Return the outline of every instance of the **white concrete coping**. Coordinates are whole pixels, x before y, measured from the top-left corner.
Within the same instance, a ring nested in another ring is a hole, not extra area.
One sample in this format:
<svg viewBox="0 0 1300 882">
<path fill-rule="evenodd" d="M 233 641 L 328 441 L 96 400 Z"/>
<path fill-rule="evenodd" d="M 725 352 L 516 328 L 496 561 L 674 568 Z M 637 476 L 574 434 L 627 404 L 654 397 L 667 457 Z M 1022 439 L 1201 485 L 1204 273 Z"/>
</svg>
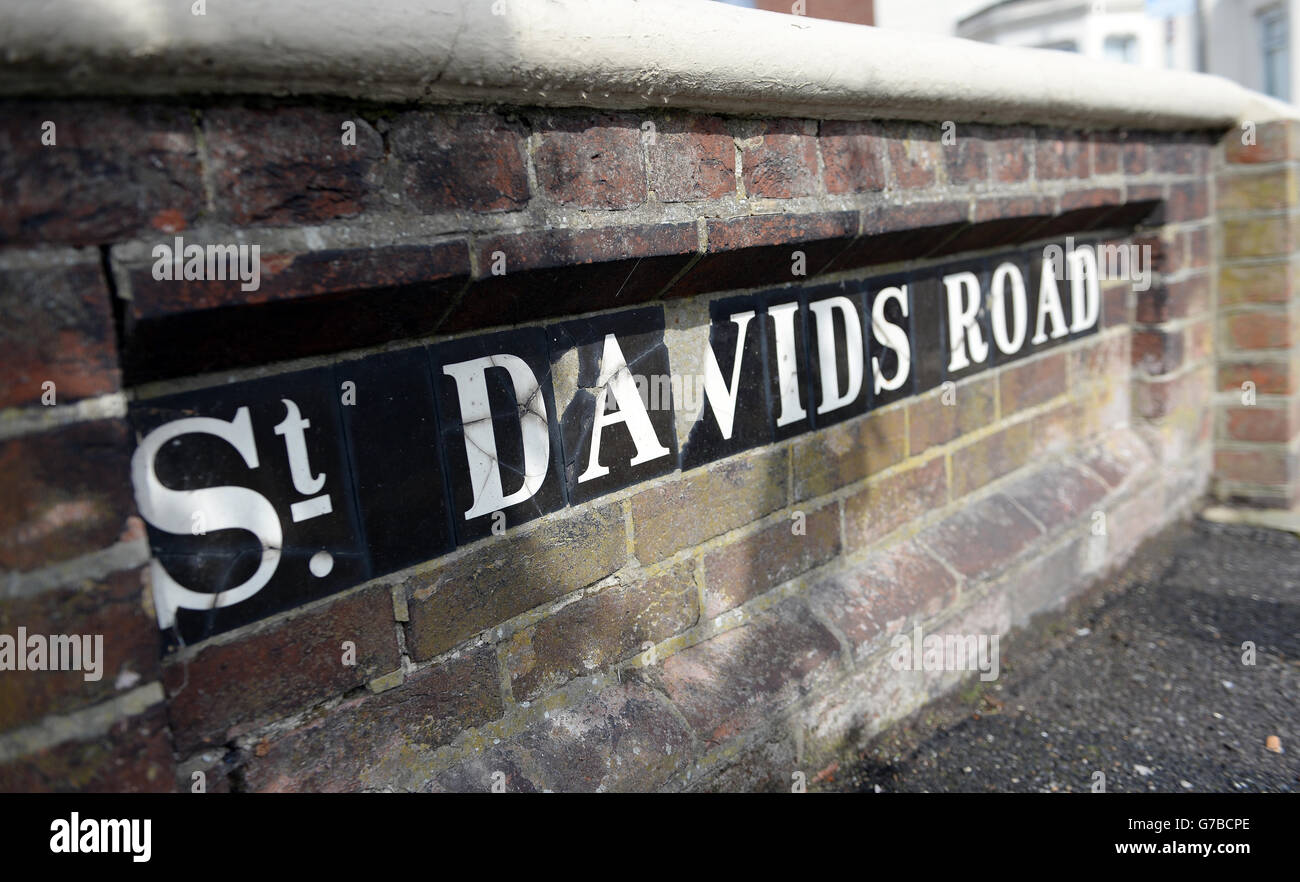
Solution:
<svg viewBox="0 0 1300 882">
<path fill-rule="evenodd" d="M 1217 77 L 1126 66 L 1055 51 L 1018 49 L 746 9 L 706 0 L 39 0 L 0 0 L 0 94 L 38 96 L 225 94 L 325 95 L 381 101 L 594 107 L 633 110 L 677 108 L 730 114 L 852 119 L 880 118 L 1028 123 L 1096 128 L 1225 128 L 1243 122 L 1296 117 L 1296 109 Z"/>
</svg>

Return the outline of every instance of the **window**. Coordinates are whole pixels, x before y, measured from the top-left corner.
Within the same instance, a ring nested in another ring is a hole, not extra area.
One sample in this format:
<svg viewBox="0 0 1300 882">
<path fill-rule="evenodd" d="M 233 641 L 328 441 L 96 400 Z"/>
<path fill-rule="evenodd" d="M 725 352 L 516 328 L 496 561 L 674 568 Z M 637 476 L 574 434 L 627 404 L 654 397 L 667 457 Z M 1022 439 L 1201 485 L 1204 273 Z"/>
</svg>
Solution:
<svg viewBox="0 0 1300 882">
<path fill-rule="evenodd" d="M 1138 42 L 1136 36 L 1131 34 L 1124 35 L 1110 35 L 1105 38 L 1103 46 L 1104 57 L 1108 60 L 1127 63 L 1138 63 Z"/>
<path fill-rule="evenodd" d="M 1040 44 L 1037 48 L 1048 49 L 1071 52 L 1078 52 L 1078 47 L 1076 42 L 1071 40 Z"/>
<path fill-rule="evenodd" d="M 1289 92 L 1289 80 L 1290 74 L 1288 24 L 1285 7 L 1274 7 L 1259 14 L 1261 56 L 1263 64 L 1263 91 L 1270 96 L 1286 101 L 1290 99 Z"/>
</svg>

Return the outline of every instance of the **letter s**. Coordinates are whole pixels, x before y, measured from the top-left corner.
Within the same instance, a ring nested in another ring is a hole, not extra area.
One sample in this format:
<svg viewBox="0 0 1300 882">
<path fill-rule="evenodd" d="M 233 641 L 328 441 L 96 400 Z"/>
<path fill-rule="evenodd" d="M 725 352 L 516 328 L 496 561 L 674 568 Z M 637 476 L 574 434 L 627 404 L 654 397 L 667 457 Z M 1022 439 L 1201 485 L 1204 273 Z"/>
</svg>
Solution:
<svg viewBox="0 0 1300 882">
<path fill-rule="evenodd" d="M 168 489 L 158 479 L 155 468 L 156 453 L 168 442 L 185 434 L 199 433 L 219 436 L 237 450 L 250 469 L 260 467 L 248 407 L 240 407 L 232 421 L 202 417 L 186 418 L 166 423 L 146 435 L 132 457 L 131 468 L 137 506 L 143 518 L 154 527 L 169 533 L 188 534 L 193 511 L 203 511 L 209 533 L 224 529 L 242 529 L 253 533 L 262 545 L 262 559 L 255 573 L 240 586 L 215 594 L 196 592 L 177 583 L 156 558 L 151 560 L 151 577 L 158 620 L 161 629 L 173 627 L 176 609 L 209 609 L 230 606 L 249 598 L 266 585 L 278 565 L 282 540 L 282 526 L 272 504 L 261 494 L 244 487 L 224 486 L 182 491 Z"/>
</svg>

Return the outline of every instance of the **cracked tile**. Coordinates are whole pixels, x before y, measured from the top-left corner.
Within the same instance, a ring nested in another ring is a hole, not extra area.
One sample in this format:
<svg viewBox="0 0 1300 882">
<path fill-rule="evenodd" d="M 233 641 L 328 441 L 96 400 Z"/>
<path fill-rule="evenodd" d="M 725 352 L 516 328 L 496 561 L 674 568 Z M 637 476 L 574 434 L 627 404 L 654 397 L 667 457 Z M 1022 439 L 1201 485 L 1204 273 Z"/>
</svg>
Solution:
<svg viewBox="0 0 1300 882">
<path fill-rule="evenodd" d="M 635 483 L 666 474 L 676 469 L 678 456 L 673 404 L 683 389 L 674 390 L 664 338 L 664 313 L 657 306 L 561 323 L 548 328 L 564 452 L 564 471 L 570 503 L 580 503 Z M 592 457 L 592 446 L 598 438 L 598 456 Z"/>
<path fill-rule="evenodd" d="M 542 328 L 526 328 L 446 342 L 429 347 L 441 435 L 442 454 L 449 485 L 453 524 L 458 544 L 464 544 L 516 525 L 565 506 L 560 440 L 550 373 L 548 340 Z"/>
</svg>

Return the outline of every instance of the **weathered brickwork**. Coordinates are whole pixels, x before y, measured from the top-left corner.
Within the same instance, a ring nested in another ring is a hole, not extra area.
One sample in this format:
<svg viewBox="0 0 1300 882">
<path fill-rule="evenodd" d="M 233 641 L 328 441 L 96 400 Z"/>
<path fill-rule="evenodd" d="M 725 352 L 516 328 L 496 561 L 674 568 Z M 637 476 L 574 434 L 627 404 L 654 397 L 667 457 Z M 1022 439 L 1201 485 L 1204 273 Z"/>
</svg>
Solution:
<svg viewBox="0 0 1300 882">
<path fill-rule="evenodd" d="M 1283 505 L 1294 497 L 1299 398 L 1294 364 L 1297 132 L 1263 125 L 1252 149 L 1218 133 L 1085 132 L 1014 126 L 928 124 L 482 108 L 101 104 L 12 104 L 0 129 L 0 293 L 8 323 L 0 333 L 0 479 L 8 505 L 0 516 L 0 632 L 104 633 L 104 672 L 95 682 L 67 672 L 0 672 L 0 790 L 189 790 L 197 769 L 210 790 L 559 790 L 785 788 L 800 769 L 811 783 L 844 751 L 957 682 L 954 675 L 906 676 L 889 665 L 891 639 L 908 629 L 1000 633 L 1084 589 L 1197 499 L 1213 473 L 1217 492 Z M 167 645 L 155 626 L 148 543 L 132 489 L 126 402 L 337 364 L 383 350 L 647 304 L 663 307 L 670 351 L 708 324 L 708 303 L 731 293 L 867 279 L 1064 239 L 1095 236 L 1116 273 L 1103 281 L 1100 329 L 831 425 L 571 504 L 350 588 L 187 646 Z M 154 247 L 183 242 L 259 244 L 261 281 L 157 278 Z M 58 120 L 58 144 L 41 145 L 43 119 Z"/>
<path fill-rule="evenodd" d="M 1296 395 L 1294 351 L 1300 336 L 1295 259 L 1300 246 L 1296 233 L 1296 212 L 1300 199 L 1296 178 L 1300 162 L 1300 133 L 1295 122 L 1272 122 L 1228 134 L 1215 158 L 1214 197 L 1217 201 L 1217 244 L 1222 258 L 1217 267 L 1218 303 L 1213 332 L 1217 349 L 1216 405 L 1213 424 L 1215 493 L 1221 498 L 1268 506 L 1293 507 L 1300 499 L 1300 396 Z"/>
</svg>

